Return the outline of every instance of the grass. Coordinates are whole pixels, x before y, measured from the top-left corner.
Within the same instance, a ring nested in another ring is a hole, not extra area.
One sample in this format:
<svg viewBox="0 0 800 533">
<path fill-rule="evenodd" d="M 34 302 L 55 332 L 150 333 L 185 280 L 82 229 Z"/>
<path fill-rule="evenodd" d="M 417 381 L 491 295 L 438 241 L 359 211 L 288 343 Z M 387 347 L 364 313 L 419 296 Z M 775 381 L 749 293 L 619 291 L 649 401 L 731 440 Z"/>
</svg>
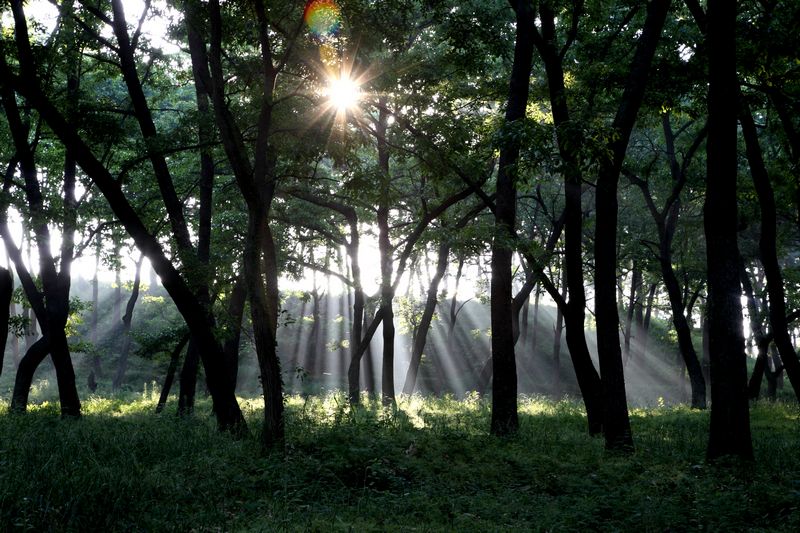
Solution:
<svg viewBox="0 0 800 533">
<path fill-rule="evenodd" d="M 0 403 L 0 531 L 577 531 L 602 530 L 615 531 L 800 531 L 800 410 L 791 404 L 757 405 L 751 413 L 756 464 L 707 464 L 703 461 L 709 415 L 682 408 L 656 408 L 631 412 L 637 452 L 629 459 L 605 455 L 601 440 L 586 436 L 584 415 L 578 404 L 531 398 L 521 401 L 521 432 L 505 440 L 486 435 L 490 412 L 484 399 L 407 399 L 398 414 L 386 413 L 374 404 L 352 412 L 341 395 L 287 399 L 287 439 L 284 452 L 262 454 L 256 437 L 238 441 L 215 431 L 208 403 L 202 403 L 195 419 L 179 420 L 171 412 L 154 416 L 154 395 L 142 394 L 125 398 L 89 398 L 82 420 L 60 420 L 56 404 L 34 405 L 28 415 L 12 417 Z M 253 432 L 258 429 L 259 400 L 241 400 Z"/>
</svg>

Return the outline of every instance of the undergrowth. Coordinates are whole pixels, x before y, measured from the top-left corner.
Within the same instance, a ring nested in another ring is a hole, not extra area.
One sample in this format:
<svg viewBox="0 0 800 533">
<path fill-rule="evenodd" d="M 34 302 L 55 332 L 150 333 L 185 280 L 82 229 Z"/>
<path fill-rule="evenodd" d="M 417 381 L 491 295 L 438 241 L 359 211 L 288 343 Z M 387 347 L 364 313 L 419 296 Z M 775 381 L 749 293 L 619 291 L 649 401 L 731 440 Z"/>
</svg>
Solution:
<svg viewBox="0 0 800 533">
<path fill-rule="evenodd" d="M 632 411 L 632 423 L 637 449 L 632 458 L 605 455 L 601 439 L 588 437 L 582 407 L 574 402 L 527 398 L 520 400 L 520 433 L 511 439 L 488 436 L 489 403 L 474 396 L 463 399 L 406 398 L 395 413 L 367 400 L 364 407 L 352 410 L 342 395 L 287 398 L 286 447 L 264 454 L 255 435 L 260 427 L 260 400 L 240 400 L 254 437 L 240 441 L 215 431 L 209 403 L 201 403 L 194 418 L 178 419 L 172 410 L 155 416 L 153 393 L 119 398 L 89 398 L 81 420 L 60 420 L 56 404 L 33 405 L 27 415 L 10 415 L 0 402 L 0 531 L 551 531 L 686 531 L 800 531 L 800 410 L 791 404 L 758 405 L 751 411 L 756 464 L 721 463 L 711 465 L 703 462 L 709 415 L 677 406 Z"/>
</svg>

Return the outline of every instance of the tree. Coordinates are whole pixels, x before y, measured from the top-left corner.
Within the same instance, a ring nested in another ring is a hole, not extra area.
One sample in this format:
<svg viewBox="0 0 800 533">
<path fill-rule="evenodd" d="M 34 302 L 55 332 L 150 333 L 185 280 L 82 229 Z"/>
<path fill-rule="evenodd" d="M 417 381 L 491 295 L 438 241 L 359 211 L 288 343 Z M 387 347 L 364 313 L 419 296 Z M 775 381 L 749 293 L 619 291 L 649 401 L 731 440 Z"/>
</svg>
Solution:
<svg viewBox="0 0 800 533">
<path fill-rule="evenodd" d="M 702 409 L 706 408 L 706 388 L 699 360 L 692 343 L 690 326 L 686 314 L 687 303 L 684 299 L 673 265 L 672 245 L 681 208 L 680 195 L 687 182 L 689 165 L 705 137 L 707 131 L 705 127 L 700 129 L 679 163 L 675 146 L 675 135 L 672 128 L 670 114 L 665 112 L 661 117 L 667 156 L 672 180 L 672 188 L 661 209 L 657 208 L 648 182 L 630 172 L 626 172 L 630 180 L 641 190 L 648 209 L 656 224 L 658 237 L 658 261 L 670 303 L 673 324 L 678 337 L 679 349 L 690 378 L 692 393 L 692 407 Z"/>
<path fill-rule="evenodd" d="M 736 230 L 737 226 L 737 129 L 735 112 L 738 108 L 738 80 L 736 74 L 736 0 L 709 0 L 707 18 L 708 78 L 709 86 L 708 103 L 707 184 L 704 211 L 704 224 L 706 241 L 708 272 L 708 311 L 711 376 L 711 416 L 707 459 L 712 460 L 727 455 L 734 455 L 746 459 L 753 459 L 753 452 L 750 432 L 746 364 L 742 320 L 739 256 Z"/>
<path fill-rule="evenodd" d="M 85 173 L 104 195 L 113 211 L 141 251 L 147 256 L 185 319 L 193 335 L 201 341 L 201 357 L 205 366 L 209 389 L 215 404 L 214 410 L 220 429 L 242 432 L 246 426 L 231 386 L 225 377 L 223 352 L 210 324 L 210 317 L 155 237 L 148 229 L 131 204 L 122 187 L 87 143 L 78 127 L 60 110 L 43 90 L 30 45 L 22 3 L 15 0 L 12 4 L 15 20 L 17 52 L 21 73 L 16 74 L 4 60 L 0 66 L 0 77 L 5 88 L 13 88 L 35 109 Z M 120 2 L 114 2 L 116 22 L 99 12 L 94 13 L 113 27 L 120 42 L 117 50 L 120 60 L 144 138 L 151 140 L 157 133 L 139 82 L 133 57 L 134 45 L 126 36 L 127 28 Z M 148 152 L 175 238 L 184 248 L 190 245 L 177 198 L 164 162 L 164 154 L 154 146 L 150 146 Z M 181 258 L 188 258 L 187 253 L 180 253 Z"/>
</svg>

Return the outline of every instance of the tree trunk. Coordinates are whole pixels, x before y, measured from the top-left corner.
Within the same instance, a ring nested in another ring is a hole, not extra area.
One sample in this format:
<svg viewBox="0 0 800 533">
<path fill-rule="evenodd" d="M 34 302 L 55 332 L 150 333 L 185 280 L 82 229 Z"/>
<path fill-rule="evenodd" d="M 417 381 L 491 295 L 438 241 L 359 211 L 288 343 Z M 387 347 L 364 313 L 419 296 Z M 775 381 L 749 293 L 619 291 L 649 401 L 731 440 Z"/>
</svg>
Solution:
<svg viewBox="0 0 800 533">
<path fill-rule="evenodd" d="M 766 338 L 762 325 L 762 313 L 759 308 L 749 276 L 743 261 L 742 261 L 740 270 L 741 282 L 747 301 L 747 305 L 750 322 L 750 330 L 755 341 L 757 349 L 757 355 L 755 365 L 748 384 L 748 397 L 754 401 L 759 399 L 761 384 L 766 371 L 768 371 L 769 359 L 769 345 L 770 341 Z"/>
<path fill-rule="evenodd" d="M 33 344 L 22 358 L 19 364 L 16 375 L 10 408 L 10 412 L 23 413 L 27 410 L 29 395 L 35 371 L 49 353 L 49 347 L 46 338 L 42 337 Z"/>
<path fill-rule="evenodd" d="M 649 331 L 652 313 L 654 299 L 657 287 L 657 283 L 651 283 L 648 292 L 642 325 L 642 359 L 646 356 L 650 336 Z"/>
<path fill-rule="evenodd" d="M 228 328 L 227 334 L 223 346 L 228 374 L 234 390 L 238 382 L 239 356 L 239 352 L 241 336 L 242 324 L 247 296 L 246 286 L 244 276 L 240 274 L 237 277 L 233 287 L 227 304 L 226 321 Z"/>
<path fill-rule="evenodd" d="M 100 256 L 102 248 L 102 241 L 99 232 L 95 237 L 95 268 L 94 275 L 92 279 L 92 309 L 90 321 L 90 340 L 92 344 L 91 366 L 87 381 L 91 391 L 95 392 L 97 385 L 97 380 L 100 376 L 100 359 L 99 350 L 97 346 L 98 337 L 99 297 L 99 278 Z"/>
<path fill-rule="evenodd" d="M 521 319 L 520 332 L 519 341 L 520 347 L 524 352 L 527 347 L 527 341 L 529 337 L 529 326 L 530 301 L 529 295 L 525 300 L 522 307 L 521 314 L 522 314 Z"/>
<path fill-rule="evenodd" d="M 538 335 L 539 319 L 539 301 L 541 293 L 538 289 L 535 292 L 533 309 L 532 326 L 532 330 L 530 336 L 530 342 L 531 350 L 534 354 L 536 351 L 536 347 Z M 562 283 L 563 290 L 565 290 L 566 285 Z M 566 298 L 566 294 L 564 291 L 565 296 Z"/>
<path fill-rule="evenodd" d="M 741 125 L 746 147 L 746 152 L 754 185 L 758 196 L 761 213 L 761 233 L 759 241 L 759 254 L 766 279 L 769 301 L 768 305 L 770 324 L 775 344 L 794 390 L 796 398 L 800 401 L 800 365 L 789 332 L 789 327 L 786 317 L 786 299 L 783 283 L 783 277 L 778 260 L 776 207 L 773 189 L 764 163 L 755 125 L 749 107 L 742 101 L 740 116 Z"/>
<path fill-rule="evenodd" d="M 564 187 L 565 193 L 564 260 L 569 298 L 564 315 L 566 331 L 566 341 L 586 410 L 589 434 L 596 435 L 602 431 L 604 402 L 600 377 L 594 366 L 587 346 L 584 328 L 586 302 L 583 272 L 582 239 L 583 214 L 582 205 L 582 176 L 580 168 L 580 139 L 573 133 L 567 100 L 562 61 L 555 43 L 555 15 L 548 4 L 540 4 L 540 18 L 542 26 L 542 42 L 536 42 L 545 67 L 558 148 L 563 164 Z"/>
<path fill-rule="evenodd" d="M 558 397 L 562 394 L 561 357 L 561 340 L 563 328 L 563 322 L 564 316 L 561 308 L 557 306 L 556 311 L 556 320 L 554 330 L 553 357 L 554 375 L 554 385 L 553 389 L 554 395 Z M 566 296 L 566 270 L 562 268 L 561 278 L 561 287 L 562 295 Z"/>
<path fill-rule="evenodd" d="M 710 429 L 707 457 L 710 461 L 726 455 L 734 455 L 749 460 L 753 459 L 747 392 L 747 377 L 740 296 L 739 269 L 739 253 L 737 241 L 737 128 L 736 119 L 738 84 L 736 69 L 736 0 L 709 0 L 707 37 L 709 74 L 707 164 L 707 185 L 704 209 L 704 226 L 706 238 L 708 275 L 708 310 L 711 386 L 711 406 Z"/>
<path fill-rule="evenodd" d="M 672 266 L 671 253 L 668 247 L 662 246 L 660 264 L 666 290 L 669 298 L 672 314 L 672 319 L 678 339 L 680 353 L 690 378 L 691 390 L 691 407 L 697 409 L 706 409 L 706 389 L 701 367 L 691 339 L 691 330 L 684 312 L 684 305 L 679 284 Z"/>
<path fill-rule="evenodd" d="M 140 293 L 141 267 L 144 257 L 142 254 L 136 264 L 134 281 L 131 294 L 127 303 L 125 315 L 122 318 L 122 325 L 120 335 L 122 342 L 122 346 L 116 374 L 113 381 L 112 388 L 117 391 L 121 386 L 127 367 L 131 343 L 131 339 L 130 332 L 131 328 L 132 314 Z"/>
<path fill-rule="evenodd" d="M 388 126 L 388 115 L 382 101 L 377 124 L 378 152 L 378 168 L 380 176 L 381 187 L 377 218 L 381 276 L 381 309 L 383 328 L 382 385 L 382 403 L 386 406 L 396 406 L 394 383 L 394 341 L 395 333 L 392 301 L 394 295 L 392 285 L 393 257 L 389 234 L 389 190 L 390 186 L 389 165 L 389 155 L 386 137 Z"/>
<path fill-rule="evenodd" d="M 517 407 L 517 378 L 512 321 L 512 274 L 511 267 L 513 252 L 511 244 L 516 224 L 516 166 L 519 159 L 520 145 L 519 137 L 513 135 L 500 148 L 496 192 L 495 227 L 491 250 L 491 290 L 492 404 L 491 434 L 496 435 L 516 434 L 519 426 Z M 532 6 L 526 2 L 519 2 L 514 7 L 516 14 L 516 36 L 513 61 L 504 124 L 510 128 L 516 128 L 524 117 L 528 99 L 534 43 L 530 28 L 533 24 Z"/>
<path fill-rule="evenodd" d="M 632 129 L 642 102 L 651 64 L 671 0 L 655 0 L 648 3 L 646 20 L 637 45 L 621 100 L 612 126 L 615 131 L 614 139 L 609 143 L 610 157 L 602 162 L 597 181 L 595 200 L 596 211 L 594 252 L 595 256 L 595 312 L 597 327 L 597 343 L 604 402 L 604 414 L 603 429 L 607 449 L 626 452 L 633 451 L 633 443 L 628 412 L 619 336 L 619 319 L 615 292 L 616 282 L 616 260 L 618 203 L 617 198 L 618 181 Z"/>
<path fill-rule="evenodd" d="M 413 394 L 423 353 L 427 341 L 427 337 L 436 307 L 439 285 L 445 274 L 448 264 L 450 246 L 444 243 L 439 246 L 436 270 L 428 288 L 426 302 L 416 334 L 413 339 L 410 363 L 402 393 L 408 395 Z"/>
<path fill-rule="evenodd" d="M 115 268 L 115 277 L 112 310 L 112 322 L 113 326 L 112 329 L 116 329 L 121 320 L 122 294 L 121 266 L 118 262 Z M 114 251 L 114 256 L 121 259 L 121 250 L 120 246 L 115 246 Z"/>
<path fill-rule="evenodd" d="M 25 291 L 41 325 L 56 371 L 62 417 L 79 417 L 81 406 L 75 381 L 75 374 L 64 330 L 69 312 L 70 270 L 74 252 L 76 162 L 70 150 L 66 151 L 63 176 L 64 204 L 62 215 L 61 271 L 57 272 L 50 246 L 50 235 L 34 152 L 28 142 L 28 126 L 22 122 L 16 98 L 9 86 L 4 84 L 2 88 L 2 99 L 17 154 L 19 168 L 24 184 L 24 190 L 39 255 L 39 270 L 43 291 L 39 291 L 21 260 L 21 255 L 8 232 L 5 209 L 3 213 L 2 231 L 7 251 L 16 265 L 18 273 L 26 286 Z M 12 7 L 18 28 L 15 32 L 18 45 L 28 47 L 27 32 L 19 29 L 25 20 L 21 4 L 15 2 Z M 77 79 L 72 75 L 75 70 L 74 54 L 70 53 L 68 57 L 70 70 L 68 74 L 67 95 L 74 95 L 77 88 Z M 31 379 L 35 368 L 30 369 Z"/>
<path fill-rule="evenodd" d="M 170 361 L 157 405 L 155 410 L 156 414 L 162 412 L 167 402 L 173 382 L 181 352 L 191 336 L 187 332 L 181 339 L 171 353 Z"/>
<path fill-rule="evenodd" d="M 16 334 L 12 334 L 11 339 L 11 343 L 12 355 L 15 369 L 19 365 L 20 359 L 20 354 L 19 339 Z M 16 304 L 13 297 L 10 304 L 10 311 L 9 309 L 10 316 L 17 316 L 17 311 Z M 12 272 L 12 296 L 15 289 L 14 277 Z M 9 258 L 8 264 L 8 268 L 11 273 L 11 262 Z"/>
<path fill-rule="evenodd" d="M 8 339 L 10 314 L 13 291 L 13 277 L 10 271 L 6 268 L 0 267 L 0 376 L 2 374 L 6 344 Z"/>
<path fill-rule="evenodd" d="M 631 343 L 632 331 L 634 323 L 634 310 L 637 305 L 637 295 L 642 282 L 642 273 L 637 262 L 634 260 L 631 275 L 631 282 L 625 327 L 623 357 L 626 364 L 629 360 L 631 355 Z"/>
</svg>

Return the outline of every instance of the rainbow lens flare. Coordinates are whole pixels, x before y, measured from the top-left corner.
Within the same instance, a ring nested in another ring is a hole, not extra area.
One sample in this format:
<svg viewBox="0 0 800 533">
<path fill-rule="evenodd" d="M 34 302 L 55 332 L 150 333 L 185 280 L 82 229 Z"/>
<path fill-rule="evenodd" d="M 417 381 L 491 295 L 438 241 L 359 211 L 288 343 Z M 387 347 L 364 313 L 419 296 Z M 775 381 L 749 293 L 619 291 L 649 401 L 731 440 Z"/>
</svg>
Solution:
<svg viewBox="0 0 800 533">
<path fill-rule="evenodd" d="M 341 10 L 337 3 L 333 0 L 309 0 L 306 5 L 304 12 L 304 20 L 310 31 L 316 37 L 322 40 L 330 38 L 336 35 L 340 30 L 342 23 Z"/>
</svg>

